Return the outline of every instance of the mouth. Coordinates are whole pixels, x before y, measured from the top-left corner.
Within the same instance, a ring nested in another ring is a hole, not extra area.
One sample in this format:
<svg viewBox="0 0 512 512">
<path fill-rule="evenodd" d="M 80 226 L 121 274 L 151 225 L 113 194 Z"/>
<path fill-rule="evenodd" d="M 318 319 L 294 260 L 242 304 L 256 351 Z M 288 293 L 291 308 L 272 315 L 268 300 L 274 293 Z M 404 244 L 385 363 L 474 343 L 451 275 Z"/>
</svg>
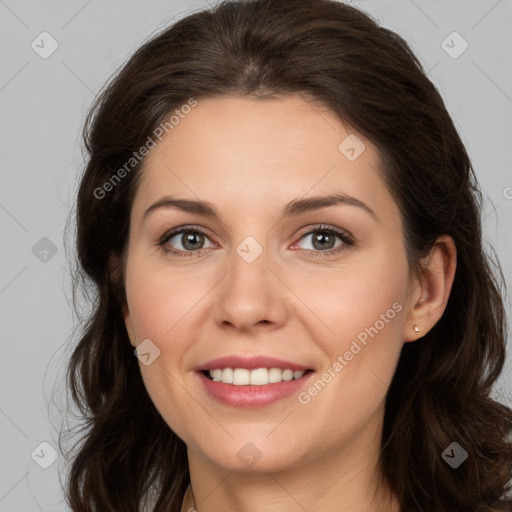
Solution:
<svg viewBox="0 0 512 512">
<path fill-rule="evenodd" d="M 313 369 L 295 370 L 270 367 L 272 368 L 257 368 L 250 370 L 246 368 L 217 368 L 213 370 L 200 370 L 196 372 L 207 395 L 217 403 L 227 406 L 242 409 L 262 408 L 298 394 L 311 380 L 316 373 Z"/>
</svg>

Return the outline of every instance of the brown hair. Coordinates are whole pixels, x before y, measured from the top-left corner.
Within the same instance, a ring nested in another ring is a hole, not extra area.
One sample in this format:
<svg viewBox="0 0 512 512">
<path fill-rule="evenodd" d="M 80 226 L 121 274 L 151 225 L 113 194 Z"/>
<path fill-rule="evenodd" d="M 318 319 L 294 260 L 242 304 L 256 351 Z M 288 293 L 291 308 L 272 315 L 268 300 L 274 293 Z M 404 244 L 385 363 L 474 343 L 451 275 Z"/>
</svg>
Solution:
<svg viewBox="0 0 512 512">
<path fill-rule="evenodd" d="M 71 395 L 85 419 L 82 442 L 73 457 L 67 484 L 67 498 L 73 511 L 138 511 L 151 487 L 157 493 L 156 511 L 178 511 L 189 479 L 185 446 L 159 415 L 146 391 L 125 327 L 121 309 L 125 301 L 122 268 L 113 273 L 108 261 L 125 253 L 131 206 L 144 160 L 138 163 L 100 199 L 97 191 L 123 166 L 175 109 L 195 98 L 240 94 L 269 99 L 296 94 L 319 101 L 375 144 L 382 160 L 381 171 L 401 212 L 411 273 L 420 270 L 419 260 L 430 252 L 439 234 L 452 235 L 457 248 L 457 270 L 447 308 L 437 325 L 418 342 L 405 344 L 387 397 L 380 462 L 381 475 L 397 495 L 403 511 L 493 511 L 512 510 L 504 499 L 512 476 L 512 411 L 489 396 L 505 360 L 506 321 L 498 278 L 502 278 L 500 268 L 483 251 L 480 214 L 482 199 L 468 155 L 439 94 L 404 40 L 355 8 L 330 0 L 262 0 L 223 2 L 213 8 L 189 15 L 144 44 L 129 60 L 100 95 L 89 114 L 83 136 L 89 159 L 79 187 L 76 212 L 78 265 L 75 270 L 76 286 L 82 283 L 96 292 L 92 311 L 71 358 L 67 374 Z M 469 453 L 468 459 L 455 470 L 445 463 L 440 453 L 455 440 Z"/>
</svg>

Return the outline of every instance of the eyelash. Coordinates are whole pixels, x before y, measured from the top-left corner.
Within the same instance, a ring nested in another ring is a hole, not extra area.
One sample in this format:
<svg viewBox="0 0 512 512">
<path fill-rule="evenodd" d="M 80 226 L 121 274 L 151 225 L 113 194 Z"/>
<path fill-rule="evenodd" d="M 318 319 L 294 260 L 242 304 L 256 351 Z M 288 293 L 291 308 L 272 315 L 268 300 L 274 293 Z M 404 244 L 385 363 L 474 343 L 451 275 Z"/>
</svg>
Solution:
<svg viewBox="0 0 512 512">
<path fill-rule="evenodd" d="M 322 251 L 317 251 L 309 249 L 304 249 L 300 251 L 305 251 L 311 255 L 323 257 L 332 255 L 340 252 L 351 246 L 355 245 L 355 240 L 345 231 L 331 226 L 319 225 L 309 231 L 303 234 L 300 239 L 301 240 L 307 236 L 318 232 L 331 234 L 340 238 L 343 243 L 334 248 Z M 181 257 L 189 257 L 200 256 L 205 249 L 201 249 L 193 251 L 185 251 L 173 249 L 166 246 L 167 242 L 176 235 L 190 232 L 195 233 L 199 233 L 209 238 L 207 234 L 203 230 L 193 226 L 183 226 L 167 232 L 160 238 L 157 244 L 165 253 L 172 254 Z"/>
</svg>

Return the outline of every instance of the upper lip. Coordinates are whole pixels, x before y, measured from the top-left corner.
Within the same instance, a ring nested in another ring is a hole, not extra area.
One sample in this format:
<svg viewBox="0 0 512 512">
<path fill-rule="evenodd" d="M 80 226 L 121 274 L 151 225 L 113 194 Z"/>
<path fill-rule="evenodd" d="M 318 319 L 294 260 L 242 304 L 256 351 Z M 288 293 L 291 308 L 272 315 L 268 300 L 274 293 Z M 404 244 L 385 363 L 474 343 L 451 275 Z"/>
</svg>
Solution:
<svg viewBox="0 0 512 512">
<path fill-rule="evenodd" d="M 263 355 L 248 357 L 244 357 L 233 355 L 210 360 L 196 368 L 197 371 L 231 368 L 242 368 L 251 370 L 259 368 L 276 368 L 296 370 L 308 370 L 309 368 L 303 365 L 277 358 Z"/>
</svg>

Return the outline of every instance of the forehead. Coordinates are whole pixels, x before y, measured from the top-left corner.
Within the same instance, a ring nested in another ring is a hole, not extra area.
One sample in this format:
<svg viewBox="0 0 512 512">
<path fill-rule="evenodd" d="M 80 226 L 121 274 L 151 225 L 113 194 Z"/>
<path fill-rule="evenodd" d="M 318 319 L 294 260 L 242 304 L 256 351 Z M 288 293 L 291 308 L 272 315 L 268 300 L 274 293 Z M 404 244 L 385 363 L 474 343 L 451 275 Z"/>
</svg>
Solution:
<svg viewBox="0 0 512 512">
<path fill-rule="evenodd" d="M 339 193 L 347 194 L 373 204 L 376 209 L 389 207 L 389 201 L 393 202 L 378 171 L 379 163 L 378 153 L 372 143 L 346 125 L 333 113 L 319 103 L 306 100 L 299 96 L 268 100 L 261 100 L 249 97 L 221 97 L 198 100 L 197 105 L 184 115 L 150 152 L 143 166 L 140 186 L 133 206 L 134 214 L 142 215 L 143 210 L 166 194 L 174 194 L 226 205 L 255 213 L 258 208 L 267 209 L 274 204 L 278 207 L 299 196 Z"/>
</svg>

